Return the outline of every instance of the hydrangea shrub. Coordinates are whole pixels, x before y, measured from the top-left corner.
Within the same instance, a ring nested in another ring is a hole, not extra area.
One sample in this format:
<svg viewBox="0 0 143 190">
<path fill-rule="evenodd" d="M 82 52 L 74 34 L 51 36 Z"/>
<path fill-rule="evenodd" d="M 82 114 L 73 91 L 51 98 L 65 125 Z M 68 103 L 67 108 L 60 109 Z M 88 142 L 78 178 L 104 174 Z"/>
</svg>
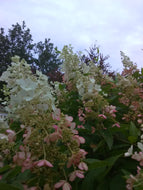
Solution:
<svg viewBox="0 0 143 190">
<path fill-rule="evenodd" d="M 0 171 L 1 177 L 0 184 L 3 188 L 28 189 L 41 189 L 48 190 L 59 189 L 68 190 L 72 189 L 76 190 L 80 189 L 85 190 L 109 190 L 120 189 L 138 190 L 143 188 L 142 180 L 143 152 L 143 139 L 142 135 L 143 127 L 143 69 L 139 70 L 122 51 L 121 56 L 124 68 L 121 74 L 117 72 L 114 77 L 110 77 L 104 73 L 100 68 L 91 61 L 88 65 L 81 60 L 81 53 L 74 53 L 72 46 L 65 46 L 61 52 L 63 80 L 62 82 L 49 83 L 46 76 L 37 71 L 35 75 L 31 73 L 30 67 L 24 60 L 20 61 L 19 57 L 14 57 L 12 64 L 3 74 L 0 79 L 7 82 L 3 92 L 7 95 L 5 102 L 5 107 L 7 111 L 9 128 L 3 131 L 4 137 L 0 139 L 1 146 L 0 163 L 1 168 Z"/>
</svg>

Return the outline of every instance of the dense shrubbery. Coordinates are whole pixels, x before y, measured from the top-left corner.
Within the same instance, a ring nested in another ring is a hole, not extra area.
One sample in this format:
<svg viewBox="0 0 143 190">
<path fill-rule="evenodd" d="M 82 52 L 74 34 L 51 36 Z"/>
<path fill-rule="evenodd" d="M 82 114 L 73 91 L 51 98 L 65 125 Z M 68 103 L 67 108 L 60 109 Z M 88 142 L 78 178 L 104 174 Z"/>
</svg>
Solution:
<svg viewBox="0 0 143 190">
<path fill-rule="evenodd" d="M 139 190 L 143 189 L 143 172 L 142 168 L 143 162 L 143 146 L 142 142 L 143 120 L 143 69 L 140 71 L 121 51 L 122 60 L 124 68 L 122 74 L 115 74 L 112 78 L 106 73 L 102 71 L 100 66 L 95 64 L 92 60 L 87 63 L 83 60 L 81 54 L 75 54 L 71 47 L 65 46 L 61 53 L 61 58 L 63 62 L 60 70 L 64 73 L 62 82 L 48 83 L 46 76 L 39 72 L 32 74 L 30 68 L 24 60 L 20 62 L 18 57 L 13 57 L 13 62 L 6 72 L 3 73 L 0 79 L 8 83 L 3 90 L 7 96 L 5 104 L 8 115 L 9 129 L 2 129 L 3 137 L 0 141 L 0 152 L 1 150 L 0 160 L 1 167 L 0 172 L 1 176 L 0 185 L 3 189 L 35 189 L 54 190 L 52 189 L 75 190 L 111 190 L 132 189 Z"/>
</svg>

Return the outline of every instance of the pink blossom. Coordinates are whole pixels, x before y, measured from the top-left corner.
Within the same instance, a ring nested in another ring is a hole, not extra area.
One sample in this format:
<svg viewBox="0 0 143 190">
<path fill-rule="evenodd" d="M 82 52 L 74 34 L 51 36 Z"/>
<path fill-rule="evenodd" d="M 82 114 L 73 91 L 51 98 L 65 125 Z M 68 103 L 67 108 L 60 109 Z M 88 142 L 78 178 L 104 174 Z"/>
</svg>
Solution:
<svg viewBox="0 0 143 190">
<path fill-rule="evenodd" d="M 40 160 L 36 162 L 33 164 L 39 167 L 45 166 L 49 167 L 53 167 L 53 166 L 49 161 L 45 160 Z"/>
<path fill-rule="evenodd" d="M 78 112 L 79 121 L 83 122 L 84 124 L 85 122 L 85 118 L 84 120 L 85 114 L 84 115 L 83 110 L 79 109 Z"/>
<path fill-rule="evenodd" d="M 22 170 L 21 171 L 23 172 L 28 169 L 31 169 L 33 167 L 33 163 L 31 159 L 27 158 L 27 160 L 26 158 L 22 164 Z"/>
<path fill-rule="evenodd" d="M 140 162 L 140 165 L 143 166 L 143 152 L 138 152 L 140 153 L 135 152 L 133 156 L 132 154 L 132 159 L 134 159 Z"/>
<path fill-rule="evenodd" d="M 82 149 L 80 149 L 79 152 L 72 154 L 72 155 L 69 159 L 67 164 L 67 168 L 69 168 L 73 165 L 72 164 L 76 166 L 80 163 L 81 159 L 84 159 L 86 154 L 88 153 L 84 150 Z"/>
<path fill-rule="evenodd" d="M 62 132 L 60 128 L 56 125 L 53 125 L 53 127 L 55 130 L 56 131 L 48 135 L 44 138 L 44 141 L 47 142 L 48 145 L 50 142 L 54 142 L 61 138 L 62 138 Z"/>
<path fill-rule="evenodd" d="M 15 156 L 13 158 L 13 162 L 17 164 L 18 166 L 22 166 L 22 172 L 24 172 L 24 171 L 33 167 L 33 163 L 31 159 L 30 160 L 31 154 L 30 152 L 17 152 Z"/>
<path fill-rule="evenodd" d="M 89 113 L 89 112 L 93 111 L 87 107 L 85 107 L 85 111 Z"/>
<path fill-rule="evenodd" d="M 85 121 L 84 117 L 80 116 L 79 119 L 79 121 L 83 121 L 84 122 Z"/>
<path fill-rule="evenodd" d="M 71 116 L 66 115 L 65 119 L 69 122 L 72 122 L 73 121 L 73 117 Z"/>
<path fill-rule="evenodd" d="M 70 174 L 69 179 L 70 181 L 74 181 L 76 177 L 80 178 L 84 178 L 84 172 L 80 170 L 76 170 Z"/>
<path fill-rule="evenodd" d="M 84 162 L 80 162 L 78 166 L 78 167 L 80 170 L 84 170 L 87 171 L 88 169 L 88 167 L 86 163 Z"/>
<path fill-rule="evenodd" d="M 53 120 L 58 120 L 59 121 L 60 120 L 61 110 L 60 109 L 56 109 L 54 113 L 52 113 L 52 116 Z"/>
<path fill-rule="evenodd" d="M 99 114 L 98 117 L 105 119 L 107 119 L 107 117 L 103 114 Z"/>
<path fill-rule="evenodd" d="M 50 134 L 49 138 L 51 142 L 57 141 L 58 139 L 62 138 L 62 135 L 60 133 L 56 132 L 55 132 L 51 134 Z"/>
<path fill-rule="evenodd" d="M 142 122 L 142 119 L 139 119 L 137 120 L 138 124 L 142 124 L 143 120 Z"/>
<path fill-rule="evenodd" d="M 140 174 L 140 171 L 141 169 L 138 165 L 137 167 L 137 173 Z"/>
<path fill-rule="evenodd" d="M 77 128 L 81 128 L 84 129 L 86 128 L 82 125 L 78 125 Z"/>
<path fill-rule="evenodd" d="M 20 127 L 22 129 L 26 128 L 24 127 L 26 126 L 21 124 Z"/>
<path fill-rule="evenodd" d="M 111 105 L 107 106 L 106 106 L 104 110 L 105 113 L 109 113 L 112 117 L 116 117 L 116 115 L 114 113 L 118 112 L 117 111 L 115 106 Z"/>
<path fill-rule="evenodd" d="M 141 117 L 142 117 L 142 114 L 139 114 L 136 116 Z"/>
<path fill-rule="evenodd" d="M 92 131 L 91 132 L 92 134 L 95 133 L 95 127 L 91 127 Z"/>
<path fill-rule="evenodd" d="M 14 142 L 15 138 L 16 140 L 16 135 L 15 131 L 9 129 L 5 131 L 8 133 L 8 138 L 9 142 Z"/>
<path fill-rule="evenodd" d="M 27 127 L 24 135 L 23 136 L 25 139 L 23 141 L 24 144 L 26 144 L 31 134 L 32 128 L 31 127 Z"/>
<path fill-rule="evenodd" d="M 76 124 L 77 123 L 74 122 L 70 123 L 70 127 L 72 131 L 73 134 L 78 134 L 78 132 L 75 128 Z"/>
<path fill-rule="evenodd" d="M 85 158 L 85 155 L 89 153 L 87 152 L 83 149 L 81 149 L 79 150 L 80 154 L 84 157 L 82 158 Z"/>
<path fill-rule="evenodd" d="M 65 117 L 66 123 L 67 126 L 71 126 L 71 122 L 73 121 L 73 117 L 71 116 L 66 115 Z"/>
<path fill-rule="evenodd" d="M 117 123 L 116 123 L 112 125 L 112 127 L 116 127 L 115 126 L 119 128 L 120 128 L 120 125 Z"/>
<path fill-rule="evenodd" d="M 61 187 L 62 187 L 63 190 L 71 190 L 71 186 L 68 182 L 64 180 L 61 180 L 53 186 L 57 189 Z"/>
<path fill-rule="evenodd" d="M 73 140 L 77 140 L 75 141 L 79 144 L 77 145 L 84 144 L 85 143 L 85 139 L 82 137 L 78 135 L 74 135 L 73 138 Z"/>
</svg>

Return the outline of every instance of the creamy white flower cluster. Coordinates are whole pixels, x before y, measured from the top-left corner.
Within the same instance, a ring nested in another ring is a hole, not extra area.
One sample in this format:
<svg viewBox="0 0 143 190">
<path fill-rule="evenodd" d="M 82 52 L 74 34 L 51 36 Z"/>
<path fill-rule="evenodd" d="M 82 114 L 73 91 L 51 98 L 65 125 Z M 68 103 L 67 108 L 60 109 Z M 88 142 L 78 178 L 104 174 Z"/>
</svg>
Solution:
<svg viewBox="0 0 143 190">
<path fill-rule="evenodd" d="M 81 61 L 81 55 L 79 54 L 73 53 L 72 47 L 70 46 L 65 46 L 63 49 L 61 56 L 63 63 L 61 67 L 62 71 L 64 74 L 64 80 L 68 82 L 72 80 L 72 83 L 75 84 L 80 96 L 83 97 L 83 95 L 89 95 L 97 93 L 100 91 L 101 91 L 101 86 L 98 84 L 97 83 L 96 79 L 98 74 L 102 75 L 102 74 L 98 67 L 92 62 L 89 63 L 89 65 Z"/>
<path fill-rule="evenodd" d="M 43 110 L 43 111 L 48 109 L 53 110 L 55 107 L 55 100 L 52 94 L 52 88 L 48 83 L 48 81 L 47 76 L 43 75 L 40 71 L 36 71 L 36 75 L 32 74 L 30 66 L 23 60 L 21 62 L 19 56 L 16 56 L 12 58 L 12 62 L 10 67 L 8 67 L 7 71 L 4 72 L 0 78 L 1 81 L 5 81 L 7 83 L 6 88 L 7 94 L 9 95 L 9 99 L 7 105 L 7 109 L 6 107 L 7 112 L 11 112 L 13 114 L 19 110 L 23 109 L 28 106 L 31 110 L 35 111 L 35 109 Z"/>
</svg>

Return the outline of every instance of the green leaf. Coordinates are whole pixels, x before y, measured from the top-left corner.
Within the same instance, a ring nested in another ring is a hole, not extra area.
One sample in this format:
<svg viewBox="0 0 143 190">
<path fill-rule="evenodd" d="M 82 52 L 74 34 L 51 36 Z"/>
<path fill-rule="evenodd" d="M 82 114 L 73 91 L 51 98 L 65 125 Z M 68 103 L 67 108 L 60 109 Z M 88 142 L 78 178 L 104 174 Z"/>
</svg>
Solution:
<svg viewBox="0 0 143 190">
<path fill-rule="evenodd" d="M 32 175 L 30 170 L 25 170 L 24 172 L 19 174 L 17 178 L 18 181 L 23 182 L 29 179 L 30 179 L 30 178 Z"/>
<path fill-rule="evenodd" d="M 82 183 L 82 188 L 80 189 L 85 190 L 95 190 L 99 179 L 101 179 L 101 177 L 104 173 L 106 169 L 106 167 L 102 167 L 100 168 L 99 168 L 89 171 L 85 177 Z"/>
<path fill-rule="evenodd" d="M 93 159 L 86 159 L 85 161 L 88 165 L 89 170 L 98 169 L 96 168 L 105 167 L 107 166 L 107 162 L 103 160 Z"/>
<path fill-rule="evenodd" d="M 108 179 L 106 179 L 103 181 L 102 182 L 101 184 L 100 182 L 96 189 L 97 190 L 109 190 L 109 180 Z"/>
<path fill-rule="evenodd" d="M 104 160 L 92 159 L 85 159 L 85 162 L 88 164 L 89 170 L 96 169 L 102 167 L 106 167 L 111 168 L 118 159 L 118 158 L 122 156 L 122 154 L 116 156 L 110 157 Z"/>
<path fill-rule="evenodd" d="M 59 88 L 61 91 L 65 89 L 66 88 L 66 84 L 59 84 Z"/>
<path fill-rule="evenodd" d="M 0 174 L 1 174 L 9 170 L 11 168 L 9 167 L 11 166 L 7 165 L 1 168 L 0 169 Z"/>
<path fill-rule="evenodd" d="M 19 188 L 9 184 L 4 183 L 0 183 L 0 190 L 21 190 Z"/>
<path fill-rule="evenodd" d="M 125 180 L 122 176 L 123 175 L 121 172 L 111 178 L 110 183 L 110 190 L 116 190 L 114 189 L 118 190 L 122 190 L 121 189 L 123 190 L 124 189 L 126 185 Z"/>
<path fill-rule="evenodd" d="M 139 130 L 132 121 L 130 124 L 129 131 L 130 136 L 133 136 L 138 137 L 139 134 L 140 136 L 140 131 Z"/>
<path fill-rule="evenodd" d="M 135 143 L 137 141 L 139 134 L 140 136 L 140 131 L 135 125 L 133 122 L 131 122 L 129 128 L 129 135 L 128 139 L 131 143 Z"/>
<path fill-rule="evenodd" d="M 103 130 L 105 131 L 100 131 L 100 132 L 102 136 L 106 142 L 109 148 L 110 151 L 113 145 L 113 137 L 110 131 L 108 130 Z"/>
<path fill-rule="evenodd" d="M 21 173 L 21 167 L 20 166 L 16 166 L 15 168 L 9 171 L 5 174 L 3 176 L 4 181 L 5 180 L 9 180 L 15 177 L 20 173 Z"/>
<path fill-rule="evenodd" d="M 133 136 L 129 136 L 128 139 L 128 141 L 132 144 L 136 142 L 137 141 L 137 137 Z"/>
</svg>

